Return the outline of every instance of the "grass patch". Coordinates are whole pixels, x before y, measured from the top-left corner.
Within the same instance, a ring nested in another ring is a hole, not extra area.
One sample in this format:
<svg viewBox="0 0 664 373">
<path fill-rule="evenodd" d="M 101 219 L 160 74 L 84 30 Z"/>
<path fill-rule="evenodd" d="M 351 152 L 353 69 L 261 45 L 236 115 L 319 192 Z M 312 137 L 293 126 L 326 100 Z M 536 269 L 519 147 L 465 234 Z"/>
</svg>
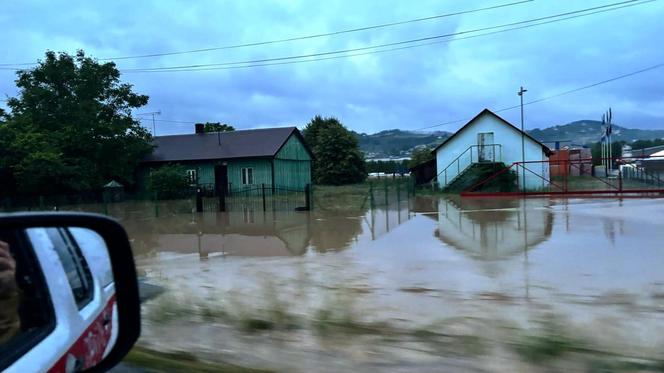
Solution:
<svg viewBox="0 0 664 373">
<path fill-rule="evenodd" d="M 242 329 L 248 332 L 259 331 L 273 330 L 277 326 L 273 321 L 257 318 L 249 317 L 240 320 L 240 325 Z"/>
<path fill-rule="evenodd" d="M 300 328 L 301 324 L 298 317 L 291 312 L 290 304 L 279 296 L 279 291 L 273 283 L 266 279 L 263 284 L 262 290 L 263 296 L 262 295 L 263 305 L 254 308 L 247 306 L 243 301 L 238 298 L 240 295 L 236 293 L 230 293 L 228 299 L 233 308 L 232 317 L 237 323 L 241 329 L 247 332 L 252 332 L 272 330 L 291 330 Z"/>
<path fill-rule="evenodd" d="M 198 372 L 205 373 L 266 373 L 270 371 L 242 367 L 226 363 L 218 363 L 204 362 L 199 360 L 194 356 L 186 352 L 161 352 L 141 347 L 134 347 L 125 358 L 124 361 L 134 366 L 146 369 L 151 372 L 161 372 L 184 373 Z"/>
<path fill-rule="evenodd" d="M 587 365 L 587 373 L 603 373 L 626 372 L 664 372 L 664 361 L 661 360 L 657 361 L 625 361 L 614 359 L 595 359 L 589 361 Z"/>
<path fill-rule="evenodd" d="M 369 334 L 384 334 L 391 330 L 387 323 L 366 322 L 361 320 L 357 312 L 355 305 L 355 297 L 359 295 L 346 287 L 341 287 L 334 290 L 331 294 L 327 296 L 320 308 L 315 312 L 311 321 L 311 328 L 322 335 L 328 335 L 334 333 L 342 333 L 346 334 L 350 333 Z"/>
<path fill-rule="evenodd" d="M 186 305 L 185 302 L 170 294 L 166 293 L 159 296 L 149 307 L 146 316 L 147 319 L 157 324 L 164 323 L 177 319 L 184 318 L 191 315 L 192 311 L 191 307 Z"/>
<path fill-rule="evenodd" d="M 197 312 L 203 321 L 210 322 L 216 322 L 230 319 L 230 316 L 223 307 L 219 304 L 208 302 L 200 302 L 197 306 Z"/>
<path fill-rule="evenodd" d="M 570 352 L 584 352 L 588 349 L 578 340 L 568 335 L 564 326 L 555 320 L 549 318 L 540 321 L 540 326 L 537 328 L 521 332 L 513 344 L 514 349 L 522 359 L 534 363 L 538 363 L 548 361 L 562 356 Z"/>
<path fill-rule="evenodd" d="M 410 334 L 420 341 L 427 343 L 436 348 L 440 353 L 467 356 L 477 356 L 486 353 L 488 346 L 486 340 L 481 335 L 480 324 L 467 324 L 477 321 L 469 318 L 453 317 L 420 327 L 412 331 Z M 469 327 L 462 327 L 465 323 Z"/>
</svg>

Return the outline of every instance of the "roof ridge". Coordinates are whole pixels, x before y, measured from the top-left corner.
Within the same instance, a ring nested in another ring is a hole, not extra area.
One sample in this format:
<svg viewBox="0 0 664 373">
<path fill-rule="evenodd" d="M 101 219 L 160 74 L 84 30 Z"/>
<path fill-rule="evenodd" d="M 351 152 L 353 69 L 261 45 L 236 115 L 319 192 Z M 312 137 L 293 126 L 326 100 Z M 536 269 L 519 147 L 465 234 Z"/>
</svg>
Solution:
<svg viewBox="0 0 664 373">
<path fill-rule="evenodd" d="M 231 131 L 225 131 L 219 132 L 222 134 L 228 134 L 240 132 L 248 132 L 276 130 L 288 129 L 292 130 L 298 128 L 295 126 L 290 126 L 286 127 L 273 127 L 265 128 L 243 129 Z M 156 136 L 152 136 L 155 138 L 174 137 L 183 136 L 190 136 L 211 135 L 215 135 L 218 133 L 216 132 L 197 133 L 175 134 L 164 135 Z"/>
</svg>

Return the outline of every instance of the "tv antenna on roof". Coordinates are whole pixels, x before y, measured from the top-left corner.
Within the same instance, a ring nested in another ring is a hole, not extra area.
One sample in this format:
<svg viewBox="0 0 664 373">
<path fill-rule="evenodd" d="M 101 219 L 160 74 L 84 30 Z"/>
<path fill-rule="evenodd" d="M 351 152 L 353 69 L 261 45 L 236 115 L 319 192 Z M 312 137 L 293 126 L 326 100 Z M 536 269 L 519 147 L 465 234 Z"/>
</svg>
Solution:
<svg viewBox="0 0 664 373">
<path fill-rule="evenodd" d="M 153 130 L 152 133 L 153 136 L 156 136 L 156 130 L 155 119 L 155 115 L 161 115 L 161 111 L 159 109 L 158 111 L 135 114 L 138 115 L 151 115 L 152 117 Z"/>
</svg>

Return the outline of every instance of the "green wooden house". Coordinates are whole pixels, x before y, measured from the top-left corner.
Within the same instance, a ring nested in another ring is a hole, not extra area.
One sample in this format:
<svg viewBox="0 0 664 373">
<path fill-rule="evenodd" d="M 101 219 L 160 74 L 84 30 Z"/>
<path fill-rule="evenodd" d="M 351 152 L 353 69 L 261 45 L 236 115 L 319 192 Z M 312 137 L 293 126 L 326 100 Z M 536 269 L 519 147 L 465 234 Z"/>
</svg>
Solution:
<svg viewBox="0 0 664 373">
<path fill-rule="evenodd" d="M 153 138 L 154 151 L 141 161 L 138 178 L 139 188 L 144 190 L 147 180 L 151 171 L 165 164 L 179 164 L 184 167 L 193 185 L 225 195 L 232 191 L 255 188 L 261 186 L 301 190 L 311 183 L 312 154 L 298 129 L 294 127 L 272 128 L 215 133 L 205 133 L 202 126 L 197 125 L 195 134 L 159 136 Z"/>
</svg>

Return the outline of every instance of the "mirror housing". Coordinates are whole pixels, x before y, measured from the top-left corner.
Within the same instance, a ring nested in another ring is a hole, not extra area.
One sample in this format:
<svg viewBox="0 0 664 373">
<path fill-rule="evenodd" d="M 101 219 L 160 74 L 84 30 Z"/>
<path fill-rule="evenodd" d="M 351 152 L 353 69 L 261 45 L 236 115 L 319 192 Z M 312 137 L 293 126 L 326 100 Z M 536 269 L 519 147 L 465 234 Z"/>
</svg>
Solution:
<svg viewBox="0 0 664 373">
<path fill-rule="evenodd" d="M 33 228 L 82 228 L 91 230 L 101 237 L 105 243 L 113 277 L 115 306 L 117 310 L 117 338 L 105 357 L 95 365 L 86 367 L 86 371 L 95 372 L 107 371 L 120 362 L 133 346 L 140 335 L 140 306 L 137 276 L 132 252 L 128 237 L 123 227 L 116 221 L 103 215 L 87 213 L 46 212 L 48 213 L 28 213 L 0 214 L 0 231 L 26 231 Z M 62 351 L 60 355 L 66 359 L 69 351 Z M 48 370 L 54 367 L 42 367 L 42 370 Z M 17 359 L 27 354 L 29 350 L 24 352 Z M 63 365 L 63 359 L 59 359 L 58 364 Z M 44 248 L 35 247 L 34 252 Z M 113 321 L 116 322 L 114 314 Z"/>
</svg>

